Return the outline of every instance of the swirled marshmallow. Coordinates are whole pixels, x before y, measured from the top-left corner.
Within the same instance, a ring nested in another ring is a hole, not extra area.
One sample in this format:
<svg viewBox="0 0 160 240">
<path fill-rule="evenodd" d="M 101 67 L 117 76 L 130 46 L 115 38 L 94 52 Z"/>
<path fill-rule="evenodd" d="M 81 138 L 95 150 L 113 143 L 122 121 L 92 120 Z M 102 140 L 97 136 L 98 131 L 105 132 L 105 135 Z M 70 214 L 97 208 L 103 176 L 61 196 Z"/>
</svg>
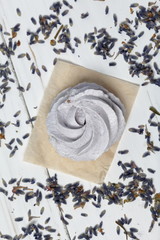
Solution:
<svg viewBox="0 0 160 240">
<path fill-rule="evenodd" d="M 123 132 L 125 126 L 124 107 L 120 100 L 113 94 L 101 86 L 94 83 L 88 83 L 84 82 L 72 87 L 66 89 L 59 93 L 54 100 L 50 111 L 47 117 L 46 124 L 49 137 L 51 143 L 60 155 L 77 161 L 81 161 L 94 160 L 101 156 L 105 152 L 117 141 L 119 140 Z"/>
</svg>

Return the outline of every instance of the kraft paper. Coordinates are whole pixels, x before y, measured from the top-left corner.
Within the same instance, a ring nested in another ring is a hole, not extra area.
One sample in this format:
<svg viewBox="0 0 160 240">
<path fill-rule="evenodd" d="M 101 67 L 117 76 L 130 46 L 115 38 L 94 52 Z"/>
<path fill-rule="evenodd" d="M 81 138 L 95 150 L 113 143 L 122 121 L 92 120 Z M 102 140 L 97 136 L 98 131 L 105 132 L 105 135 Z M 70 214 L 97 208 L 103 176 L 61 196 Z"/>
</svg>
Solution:
<svg viewBox="0 0 160 240">
<path fill-rule="evenodd" d="M 46 119 L 47 115 L 50 110 L 53 100 L 57 94 L 66 88 L 71 87 L 81 82 L 94 82 L 104 87 L 117 96 L 121 100 L 124 105 L 126 109 L 125 117 L 126 121 L 129 116 L 131 110 L 136 96 L 139 88 L 137 85 L 109 76 L 100 73 L 80 66 L 63 61 L 59 60 L 56 64 L 50 80 L 48 85 L 44 93 L 44 96 L 42 100 L 34 127 L 24 156 L 24 161 L 39 165 L 56 170 L 96 183 L 102 183 L 110 166 L 114 156 L 118 143 L 114 144 L 110 149 L 97 159 L 93 161 L 84 161 L 79 162 L 60 156 L 56 151 L 49 141 L 49 137 L 47 133 L 46 124 Z"/>
</svg>

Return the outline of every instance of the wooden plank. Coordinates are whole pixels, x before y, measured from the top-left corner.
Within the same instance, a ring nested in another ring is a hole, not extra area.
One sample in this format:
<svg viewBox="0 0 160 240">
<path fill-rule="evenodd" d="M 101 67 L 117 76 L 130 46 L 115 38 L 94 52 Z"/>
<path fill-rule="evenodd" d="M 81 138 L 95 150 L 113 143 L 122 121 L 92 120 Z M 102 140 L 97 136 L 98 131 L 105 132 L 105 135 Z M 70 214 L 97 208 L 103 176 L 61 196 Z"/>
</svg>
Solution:
<svg viewBox="0 0 160 240">
<path fill-rule="evenodd" d="M 15 59 L 14 57 L 8 59 L 10 64 L 10 68 L 13 73 L 13 77 L 15 80 L 15 84 L 13 85 L 11 94 L 6 95 L 8 98 L 5 103 L 5 108 L 1 112 L 1 116 L 6 123 L 7 119 L 18 120 L 12 116 L 20 109 L 21 112 L 17 119 L 20 119 L 20 126 L 17 131 L 13 127 L 6 132 L 6 138 L 5 143 L 1 143 L 3 144 L 1 154 L 3 157 L 3 162 L 1 159 L 1 164 L 2 168 L 1 177 L 7 180 L 13 177 L 13 176 L 17 178 L 24 177 L 35 177 L 37 181 L 41 181 L 43 177 L 44 185 L 48 175 L 46 169 L 30 165 L 22 162 L 24 151 L 27 144 L 28 139 L 24 141 L 23 145 L 19 150 L 18 148 L 18 153 L 13 156 L 12 159 L 9 159 L 8 152 L 4 144 L 10 141 L 14 137 L 16 140 L 17 138 L 23 141 L 23 136 L 31 131 L 33 124 L 26 124 L 26 121 L 32 116 L 36 116 L 37 107 L 35 110 L 33 106 L 37 106 L 36 101 L 37 101 L 36 94 L 28 96 L 17 90 L 17 88 L 19 85 L 25 89 L 26 89 L 26 79 L 31 77 L 25 74 L 27 68 L 23 64 L 19 64 L 19 59 Z M 17 203 L 17 199 L 15 205 L 13 202 L 9 203 L 9 207 L 7 202 L 5 206 L 7 212 L 8 207 L 10 210 L 8 212 L 10 219 L 11 225 L 12 223 L 16 232 L 22 232 L 20 227 L 18 227 L 19 225 L 14 222 L 14 214 L 11 214 L 11 209 L 15 206 L 19 205 L 19 209 L 17 212 L 21 213 L 21 216 L 26 216 L 27 212 L 27 206 L 26 208 L 24 200 Z M 45 207 L 46 216 L 53 212 L 56 217 L 56 224 L 58 229 L 60 225 L 59 233 L 60 232 L 62 237 L 65 238 L 62 226 L 64 225 L 58 224 L 59 214 L 57 207 L 54 205 L 49 204 L 45 201 L 44 205 Z M 37 93 L 38 98 L 40 94 L 40 90 L 43 95 L 43 85 L 41 79 L 38 86 L 36 82 L 35 83 L 35 88 L 34 92 Z M 12 235 L 14 231 L 10 228 L 6 231 L 6 228 L 2 228 L 3 233 L 7 232 L 10 229 Z M 2 36 L 2 40 L 7 41 L 3 35 Z M 25 225 L 21 226 L 28 226 L 27 221 L 25 221 Z M 11 101 L 12 103 L 12 109 L 11 106 Z M 39 88 L 37 92 L 37 87 Z M 39 169 L 37 173 L 37 168 Z"/>
<path fill-rule="evenodd" d="M 30 20 L 32 16 L 38 21 L 39 14 L 46 15 L 52 13 L 49 9 L 53 2 L 46 0 L 32 1 L 32 3 L 28 0 L 23 1 L 13 0 L 8 1 L 0 0 L 1 6 L 0 12 L 1 22 L 5 30 L 10 32 L 10 28 L 14 26 L 19 22 L 21 25 L 21 29 L 15 40 L 21 40 L 21 45 L 16 51 L 16 55 L 12 57 L 12 63 L 17 75 L 16 84 L 12 84 L 12 91 L 8 92 L 5 104 L 5 109 L 0 109 L 0 120 L 6 122 L 9 120 L 14 124 L 16 119 L 20 119 L 21 125 L 19 129 L 13 125 L 6 127 L 6 140 L 8 144 L 12 137 L 21 139 L 24 134 L 31 131 L 31 124 L 26 124 L 26 120 L 30 117 L 36 116 L 44 90 L 49 80 L 50 75 L 53 70 L 53 59 L 57 56 L 89 68 L 133 82 L 142 83 L 145 76 L 141 78 L 136 77 L 132 78 L 129 74 L 128 70 L 129 66 L 120 55 L 114 59 L 122 42 L 129 38 L 124 34 L 118 34 L 118 25 L 114 28 L 113 14 L 117 12 L 119 25 L 125 18 L 134 19 L 135 15 L 130 13 L 129 6 L 133 1 L 128 1 L 123 4 L 116 0 L 110 2 L 104 1 L 84 1 L 70 2 L 74 6 L 65 17 L 59 16 L 65 26 L 68 22 L 70 16 L 73 20 L 73 27 L 70 28 L 72 41 L 76 35 L 82 40 L 82 44 L 77 48 L 75 54 L 68 52 L 60 56 L 53 53 L 53 48 L 50 44 L 50 41 L 58 30 L 54 31 L 52 36 L 42 44 L 29 45 L 29 36 L 25 36 L 28 29 L 34 31 L 38 28 L 39 24 L 35 25 Z M 66 205 L 62 204 L 60 210 L 55 204 L 53 200 L 44 198 L 40 205 L 34 207 L 35 198 L 28 203 L 24 201 L 24 196 L 17 197 L 15 201 L 11 202 L 2 194 L 0 194 L 0 213 L 1 211 L 0 224 L 2 233 L 7 233 L 13 235 L 21 232 L 21 227 L 28 225 L 27 213 L 30 208 L 35 216 L 39 216 L 41 206 L 45 207 L 44 214 L 35 220 L 43 225 L 47 216 L 51 216 L 51 220 L 50 224 L 57 229 L 53 237 L 63 239 L 71 239 L 85 231 L 86 227 L 94 226 L 102 220 L 103 222 L 104 236 L 98 231 L 98 237 L 95 236 L 91 239 L 110 239 L 110 236 L 115 239 L 124 239 L 123 229 L 118 237 L 116 230 L 117 225 L 115 222 L 126 214 L 133 219 L 131 223 L 127 228 L 132 227 L 137 227 L 139 231 L 137 235 L 139 239 L 158 239 L 159 233 L 158 225 L 157 223 L 151 233 L 148 232 L 151 220 L 150 206 L 144 210 L 144 202 L 138 198 L 132 203 L 127 203 L 123 205 L 108 205 L 108 200 L 102 200 L 101 207 L 97 208 L 93 205 L 91 200 L 82 208 L 73 209 L 74 202 L 71 193 Z M 154 179 L 156 190 L 159 193 L 159 152 L 153 153 L 146 158 L 142 158 L 142 154 L 146 149 L 146 142 L 145 137 L 129 132 L 127 128 L 134 127 L 138 127 L 139 123 L 148 125 L 148 120 L 150 113 L 149 106 L 154 105 L 158 110 L 159 106 L 159 87 L 148 85 L 141 89 L 131 116 L 127 124 L 124 134 L 105 182 L 117 182 L 121 181 L 126 184 L 126 182 L 119 179 L 122 169 L 117 166 L 118 161 L 129 162 L 133 159 L 138 166 L 142 167 L 147 176 Z M 5 142 L 2 138 L 2 146 L 0 149 L 0 159 L 1 163 L 0 176 L 7 180 L 13 177 L 35 177 L 37 181 L 41 182 L 45 184 L 48 174 L 44 168 L 21 162 L 28 139 L 23 140 L 23 146 L 18 145 L 19 149 L 13 158 L 8 157 L 9 151 L 5 146 Z M 95 56 L 90 48 L 90 44 L 83 43 L 84 33 L 94 31 L 94 25 L 98 29 L 102 27 L 106 27 L 108 32 L 114 37 L 118 38 L 118 41 L 113 52 L 114 56 L 104 61 L 100 56 Z M 58 180 L 62 186 L 70 182 L 80 181 L 86 190 L 92 190 L 94 185 L 85 181 L 68 176 L 58 172 Z M 145 38 L 139 39 L 135 50 L 139 51 L 143 51 L 144 44 L 150 44 L 149 39 L 153 33 L 145 28 L 145 34 Z M 31 73 L 30 68 L 32 61 L 41 70 L 41 77 Z M 155 144 L 159 144 L 156 127 L 149 127 Z M 27 52 L 31 55 L 30 61 L 25 58 L 18 58 L 18 55 Z M 61 212 L 69 224 L 64 226 L 59 217 Z M 129 154 L 123 155 L 119 155 L 118 150 L 129 149 Z M 14 218 L 24 215 L 24 220 L 19 223 L 14 222 Z M 25 93 L 19 93 L 17 89 L 18 84 L 25 88 Z M 80 14 L 89 11 L 89 17 L 82 20 Z M 117 61 L 116 67 L 108 67 L 109 61 Z M 155 174 L 150 174 L 146 168 L 152 168 L 156 170 Z M 105 16 L 104 11 L 107 4 L 109 7 L 109 14 Z M 21 17 L 16 14 L 16 8 L 19 7 L 22 13 Z M 18 118 L 12 117 L 20 108 L 21 112 Z M 71 214 L 74 219 L 67 219 L 64 214 Z M 44 72 L 41 68 L 42 64 L 46 66 L 48 71 Z M 138 32 L 144 30 L 143 23 L 138 28 Z M 31 82 L 31 89 L 26 91 L 27 84 Z M 52 170 L 48 170 L 51 177 L 56 173 Z M 101 219 L 100 214 L 105 209 L 106 213 Z M 81 216 L 82 212 L 88 213 L 88 217 Z M 147 2 L 140 1 L 140 4 L 147 6 Z M 44 196 L 49 192 L 44 191 Z M 155 121 L 159 121 L 158 115 Z M 12 188 L 11 185 L 9 188 L 11 193 Z M 62 10 L 68 9 L 63 6 Z M 56 235 L 61 232 L 61 236 Z M 75 45 L 74 40 L 71 44 Z M 37 189 L 36 184 L 33 188 Z M 5 36 L 6 41 L 9 38 Z"/>
</svg>

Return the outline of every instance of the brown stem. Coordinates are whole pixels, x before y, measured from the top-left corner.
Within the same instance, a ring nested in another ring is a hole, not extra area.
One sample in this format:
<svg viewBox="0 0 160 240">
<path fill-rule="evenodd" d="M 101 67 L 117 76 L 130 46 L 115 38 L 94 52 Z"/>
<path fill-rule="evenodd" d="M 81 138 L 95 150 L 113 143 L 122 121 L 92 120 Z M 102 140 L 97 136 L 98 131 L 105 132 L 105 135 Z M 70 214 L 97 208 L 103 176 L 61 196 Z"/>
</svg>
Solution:
<svg viewBox="0 0 160 240">
<path fill-rule="evenodd" d="M 128 240 L 128 233 L 124 226 L 120 223 L 117 221 L 115 221 L 116 223 L 117 224 L 123 229 L 126 236 L 126 240 Z"/>
<path fill-rule="evenodd" d="M 61 25 L 59 29 L 55 35 L 54 38 L 55 40 L 57 38 L 60 32 L 63 28 L 63 25 Z"/>
</svg>

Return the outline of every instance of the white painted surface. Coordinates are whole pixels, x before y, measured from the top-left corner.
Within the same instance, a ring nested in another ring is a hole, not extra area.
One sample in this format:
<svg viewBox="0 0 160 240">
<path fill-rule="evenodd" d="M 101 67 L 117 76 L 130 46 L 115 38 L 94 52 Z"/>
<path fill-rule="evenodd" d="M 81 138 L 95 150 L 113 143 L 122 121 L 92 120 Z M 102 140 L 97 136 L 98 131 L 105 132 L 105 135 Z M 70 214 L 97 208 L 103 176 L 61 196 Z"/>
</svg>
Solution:
<svg viewBox="0 0 160 240">
<path fill-rule="evenodd" d="M 28 29 L 33 31 L 38 28 L 31 23 L 30 17 L 34 17 L 37 21 L 40 14 L 45 15 L 52 13 L 49 8 L 54 1 L 48 0 L 37 0 L 33 1 L 27 0 L 0 0 L 0 22 L 5 30 L 10 33 L 10 28 L 19 23 L 21 24 L 21 29 L 15 39 L 21 41 L 21 45 L 16 51 L 15 56 L 11 57 L 16 73 L 19 84 L 25 88 L 30 81 L 31 83 L 31 89 L 21 94 L 17 89 L 17 83 L 11 83 L 12 88 L 6 97 L 5 107 L 0 110 L 0 120 L 15 122 L 16 120 L 13 116 L 19 109 L 22 113 L 16 118 L 20 120 L 21 125 L 18 129 L 11 124 L 6 129 L 6 140 L 1 140 L 0 155 L 0 177 L 7 181 L 11 178 L 34 177 L 43 184 L 48 176 L 46 169 L 22 161 L 25 148 L 28 142 L 28 138 L 23 141 L 23 146 L 19 146 L 19 149 L 13 158 L 9 158 L 9 150 L 5 147 L 4 142 L 8 143 L 12 138 L 21 138 L 26 132 L 30 133 L 32 129 L 31 125 L 24 122 L 30 117 L 36 116 L 46 86 L 53 69 L 53 58 L 59 57 L 94 70 L 132 82 L 140 84 L 143 82 L 144 78 L 131 77 L 128 72 L 128 64 L 123 61 L 121 56 L 116 57 L 117 66 L 113 67 L 108 67 L 109 61 L 114 61 L 114 57 L 110 59 L 104 60 L 99 56 L 94 55 L 92 50 L 90 50 L 90 45 L 83 42 L 84 33 L 93 32 L 95 25 L 97 28 L 106 27 L 111 36 L 118 38 L 118 42 L 114 49 L 115 55 L 122 41 L 129 38 L 124 34 L 118 34 L 118 29 L 119 23 L 127 17 L 134 20 L 135 14 L 130 15 L 129 6 L 133 1 L 124 0 L 123 2 L 118 0 L 106 1 L 79 0 L 76 2 L 68 0 L 73 6 L 68 15 L 62 18 L 62 24 L 68 24 L 68 18 L 72 17 L 74 23 L 72 28 L 70 27 L 72 38 L 76 36 L 82 40 L 83 44 L 79 45 L 74 55 L 69 51 L 65 54 L 58 56 L 52 51 L 53 47 L 50 44 L 50 38 L 43 44 L 28 45 L 29 37 L 25 34 Z M 122 228 L 119 237 L 116 233 L 116 226 L 115 221 L 125 215 L 133 219 L 130 225 L 139 229 L 137 237 L 142 240 L 159 240 L 160 231 L 157 222 L 150 234 L 148 231 L 151 220 L 150 208 L 144 209 L 144 203 L 138 199 L 132 203 L 127 203 L 123 206 L 117 205 L 108 205 L 106 201 L 102 201 L 102 206 L 99 210 L 93 206 L 91 202 L 87 203 L 83 209 L 81 208 L 74 210 L 71 196 L 67 201 L 67 205 L 62 205 L 64 215 L 68 213 L 73 215 L 73 219 L 69 220 L 69 225 L 64 227 L 59 217 L 59 210 L 51 200 L 46 201 L 44 198 L 39 207 L 33 207 L 34 201 L 26 203 L 23 196 L 18 197 L 15 201 L 11 202 L 0 192 L 0 233 L 13 235 L 21 233 L 21 227 L 28 225 L 27 213 L 30 208 L 34 215 L 38 217 L 41 206 L 45 206 L 45 213 L 37 220 L 41 225 L 48 216 L 53 220 L 47 225 L 51 225 L 58 230 L 54 234 L 55 239 L 71 239 L 84 231 L 87 226 L 93 226 L 101 221 L 99 215 L 102 210 L 106 208 L 106 213 L 103 219 L 103 227 L 105 234 L 92 239 L 125 239 Z M 116 165 L 119 160 L 127 161 L 134 160 L 138 166 L 142 167 L 147 176 L 153 178 L 157 193 L 160 191 L 159 182 L 160 171 L 159 152 L 153 153 L 146 158 L 142 158 L 142 154 L 146 151 L 146 142 L 143 136 L 129 132 L 128 128 L 133 127 L 137 128 L 138 124 L 147 124 L 150 113 L 149 108 L 151 105 L 160 110 L 160 106 L 159 87 L 152 85 L 148 85 L 140 89 L 134 106 L 118 149 L 129 149 L 129 153 L 125 155 L 116 154 L 111 167 L 106 177 L 105 182 L 118 182 L 122 170 Z M 145 44 L 149 43 L 149 40 L 154 31 L 147 30 L 142 23 L 136 32 L 139 33 L 143 30 L 145 31 L 144 37 L 137 41 L 137 51 L 142 51 Z M 58 172 L 58 177 L 59 181 L 62 185 L 79 180 L 73 177 Z M 31 74 L 30 67 L 31 63 L 36 60 L 37 66 L 41 71 L 41 77 Z M 154 143 L 159 147 L 158 135 L 156 130 L 152 126 L 150 129 Z M 18 54 L 29 52 L 32 61 L 28 61 L 26 58 L 18 59 Z M 93 184 L 80 180 L 83 185 L 87 189 L 92 189 Z M 113 13 L 116 13 L 118 17 L 118 25 L 114 28 L 113 19 Z M 13 218 L 24 216 L 23 222 L 16 223 Z M 80 18 L 81 13 L 85 13 L 89 11 L 89 17 L 85 19 Z M 156 170 L 156 174 L 151 174 L 147 172 L 147 168 L 152 168 Z M 1 53 L 0 58 L 0 64 L 5 63 L 6 59 Z M 41 70 L 42 63 L 49 69 L 46 73 Z M 105 16 L 104 11 L 107 4 L 109 7 L 109 14 Z M 20 8 L 22 15 L 20 18 L 16 13 L 16 8 Z M 88 217 L 82 217 L 80 212 L 86 212 Z M 54 175 L 55 171 L 49 170 L 50 175 Z M 147 2 L 145 3 L 141 0 L 141 4 L 147 6 Z M 69 232 L 70 238 L 66 235 L 66 230 Z M 60 231 L 60 238 L 56 235 Z M 63 10 L 68 9 L 64 5 Z M 6 42 L 9 36 L 5 36 Z M 1 37 L 0 42 L 4 41 Z M 157 122 L 159 118 L 157 115 Z M 57 32 L 55 31 L 52 36 Z M 3 187 L 1 182 L 0 186 Z"/>
</svg>

